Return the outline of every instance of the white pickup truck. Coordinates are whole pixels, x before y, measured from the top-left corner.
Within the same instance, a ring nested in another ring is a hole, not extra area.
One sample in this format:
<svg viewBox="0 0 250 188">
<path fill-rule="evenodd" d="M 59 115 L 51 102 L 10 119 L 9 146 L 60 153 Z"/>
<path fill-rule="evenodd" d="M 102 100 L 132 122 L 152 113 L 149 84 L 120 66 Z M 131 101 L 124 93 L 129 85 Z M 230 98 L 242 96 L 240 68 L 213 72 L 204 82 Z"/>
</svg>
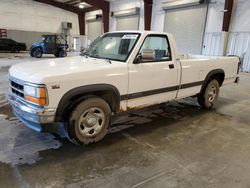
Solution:
<svg viewBox="0 0 250 188">
<path fill-rule="evenodd" d="M 81 56 L 58 59 L 53 59 L 17 64 L 11 67 L 9 71 L 10 88 L 9 101 L 17 117 L 28 127 L 38 132 L 55 132 L 59 124 L 63 124 L 69 139 L 74 143 L 87 144 L 101 140 L 107 133 L 113 115 L 129 110 L 143 108 L 152 105 L 192 96 L 197 96 L 199 104 L 206 109 L 212 108 L 218 97 L 220 87 L 225 84 L 235 83 L 239 82 L 239 57 L 212 57 L 185 55 L 178 56 L 174 39 L 171 34 L 147 31 L 130 31 L 122 32 L 116 32 L 106 33 L 93 42 L 88 49 L 83 52 Z"/>
</svg>

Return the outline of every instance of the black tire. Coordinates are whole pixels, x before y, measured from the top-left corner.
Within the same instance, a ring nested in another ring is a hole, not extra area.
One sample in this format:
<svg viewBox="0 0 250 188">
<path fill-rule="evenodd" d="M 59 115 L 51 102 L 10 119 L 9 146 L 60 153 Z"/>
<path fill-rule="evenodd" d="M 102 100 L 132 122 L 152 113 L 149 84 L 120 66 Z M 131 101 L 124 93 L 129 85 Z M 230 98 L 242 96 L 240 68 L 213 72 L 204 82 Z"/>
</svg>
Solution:
<svg viewBox="0 0 250 188">
<path fill-rule="evenodd" d="M 61 50 L 60 52 L 59 50 L 59 57 L 66 57 L 67 56 L 67 52 L 65 50 Z"/>
<path fill-rule="evenodd" d="M 17 48 L 16 47 L 12 47 L 11 49 L 11 53 L 15 53 L 17 50 Z"/>
<path fill-rule="evenodd" d="M 57 51 L 54 55 L 55 57 L 59 57 L 59 53 Z"/>
<path fill-rule="evenodd" d="M 43 53 L 41 49 L 40 48 L 36 48 L 38 49 L 35 49 L 33 53 L 34 57 L 39 58 L 41 58 Z"/>
<path fill-rule="evenodd" d="M 200 106 L 206 109 L 210 109 L 213 108 L 213 107 L 217 101 L 219 94 L 220 86 L 218 81 L 214 79 L 210 81 L 209 81 L 206 86 L 203 90 L 199 95 L 198 98 L 198 102 Z"/>
<path fill-rule="evenodd" d="M 17 53 L 20 53 L 21 49 L 20 47 L 17 47 L 16 50 Z"/>
<path fill-rule="evenodd" d="M 100 98 L 89 98 L 82 102 L 75 108 L 71 114 L 69 121 L 66 125 L 65 127 L 68 138 L 72 143 L 81 145 L 83 144 L 88 145 L 88 144 L 100 141 L 107 133 L 111 120 L 111 111 L 110 107 L 107 103 L 107 102 Z"/>
</svg>

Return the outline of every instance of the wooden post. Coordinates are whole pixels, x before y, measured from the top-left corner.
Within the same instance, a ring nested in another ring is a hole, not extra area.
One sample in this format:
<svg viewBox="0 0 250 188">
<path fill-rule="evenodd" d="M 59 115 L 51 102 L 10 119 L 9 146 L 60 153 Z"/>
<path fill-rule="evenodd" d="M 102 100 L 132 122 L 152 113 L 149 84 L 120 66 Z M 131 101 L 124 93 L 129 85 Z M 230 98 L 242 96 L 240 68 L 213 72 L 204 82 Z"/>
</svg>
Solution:
<svg viewBox="0 0 250 188">
<path fill-rule="evenodd" d="M 79 29 L 80 35 L 85 35 L 85 12 L 80 12 L 82 13 L 78 13 L 78 15 Z"/>
<path fill-rule="evenodd" d="M 227 50 L 229 35 L 229 30 L 231 21 L 232 13 L 234 2 L 234 0 L 225 0 L 224 14 L 222 30 L 223 47 L 223 55 L 227 55 Z"/>
<path fill-rule="evenodd" d="M 153 0 L 144 0 L 144 25 L 145 25 L 144 29 L 147 30 L 151 30 L 151 26 L 152 14 Z"/>
</svg>

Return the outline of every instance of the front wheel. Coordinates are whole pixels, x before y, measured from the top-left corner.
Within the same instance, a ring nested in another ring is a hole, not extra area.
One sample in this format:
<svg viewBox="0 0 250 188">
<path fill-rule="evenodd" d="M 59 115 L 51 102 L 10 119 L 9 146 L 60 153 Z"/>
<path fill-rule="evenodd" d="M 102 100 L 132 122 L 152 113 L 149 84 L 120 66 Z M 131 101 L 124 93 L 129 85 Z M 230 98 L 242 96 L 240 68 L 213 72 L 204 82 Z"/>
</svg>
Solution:
<svg viewBox="0 0 250 188">
<path fill-rule="evenodd" d="M 218 99 L 220 86 L 217 80 L 214 79 L 210 81 L 205 88 L 200 94 L 198 97 L 198 102 L 200 106 L 207 109 L 211 109 L 215 104 L 217 100 Z"/>
<path fill-rule="evenodd" d="M 69 121 L 66 125 L 66 131 L 68 135 L 69 140 L 75 144 L 84 144 L 86 145 L 91 143 L 100 141 L 103 137 L 107 134 L 111 119 L 111 111 L 110 107 L 107 103 L 107 102 L 100 98 L 89 98 L 79 104 L 73 111 L 70 117 Z"/>
<path fill-rule="evenodd" d="M 18 51 L 17 48 L 18 47 L 12 47 L 11 49 L 11 53 L 14 53 Z"/>
<path fill-rule="evenodd" d="M 39 48 L 37 48 L 34 52 L 34 54 L 33 52 L 34 57 L 39 58 L 41 58 L 43 53 L 41 49 Z"/>
</svg>

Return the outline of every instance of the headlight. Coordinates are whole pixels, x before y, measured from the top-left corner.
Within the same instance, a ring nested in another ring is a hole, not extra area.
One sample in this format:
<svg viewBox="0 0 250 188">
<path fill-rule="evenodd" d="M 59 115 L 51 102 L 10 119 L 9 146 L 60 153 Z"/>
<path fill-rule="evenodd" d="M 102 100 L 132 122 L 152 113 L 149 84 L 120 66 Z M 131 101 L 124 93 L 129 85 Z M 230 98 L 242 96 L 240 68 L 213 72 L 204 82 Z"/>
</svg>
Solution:
<svg viewBox="0 0 250 188">
<path fill-rule="evenodd" d="M 27 85 L 24 85 L 24 97 L 26 101 L 34 104 L 41 105 L 47 105 L 47 92 L 46 87 L 39 87 Z"/>
</svg>

